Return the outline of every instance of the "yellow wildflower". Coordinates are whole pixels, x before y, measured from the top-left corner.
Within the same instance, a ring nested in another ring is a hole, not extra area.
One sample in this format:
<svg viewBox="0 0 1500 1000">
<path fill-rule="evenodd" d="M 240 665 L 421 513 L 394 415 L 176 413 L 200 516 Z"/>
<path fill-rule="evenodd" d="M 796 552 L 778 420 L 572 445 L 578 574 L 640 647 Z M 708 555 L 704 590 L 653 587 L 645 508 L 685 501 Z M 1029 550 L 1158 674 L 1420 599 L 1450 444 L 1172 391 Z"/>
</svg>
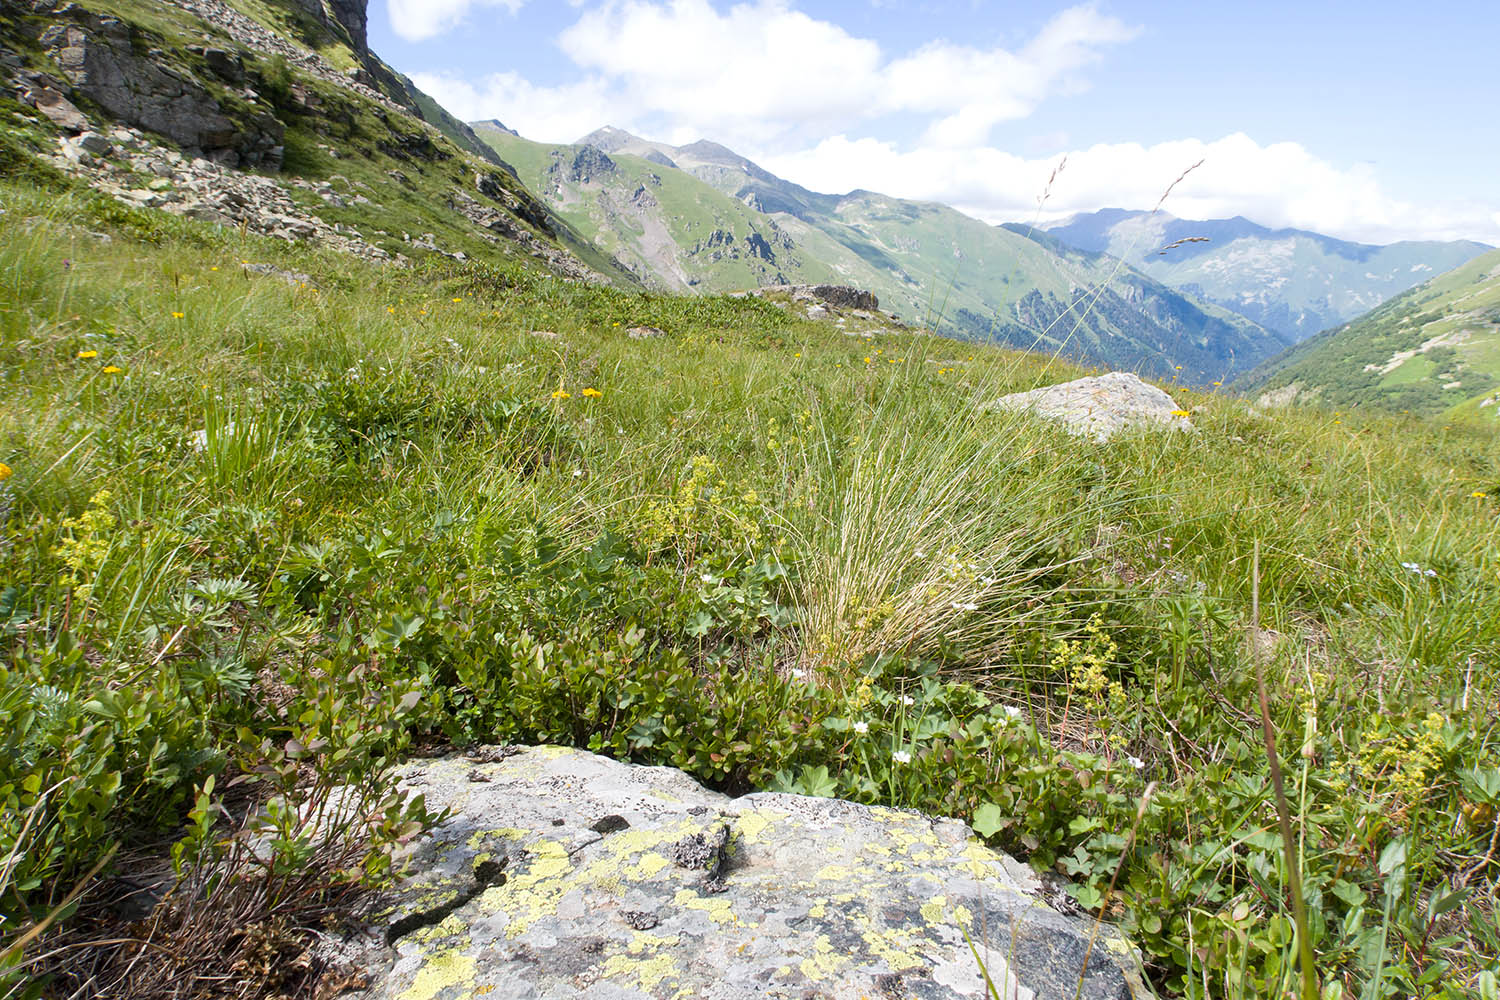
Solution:
<svg viewBox="0 0 1500 1000">
<path fill-rule="evenodd" d="M 1173 370 L 1180 371 L 1184 368 L 1180 365 L 1175 365 Z"/>
<path fill-rule="evenodd" d="M 1218 387 L 1223 385 L 1222 381 L 1214 381 L 1212 384 L 1213 386 Z"/>
<path fill-rule="evenodd" d="M 86 350 L 78 352 L 77 357 L 81 359 L 90 359 L 95 358 L 99 355 L 97 350 Z"/>
<path fill-rule="evenodd" d="M 211 266 L 210 270 L 215 272 L 219 270 L 218 266 Z"/>
<path fill-rule="evenodd" d="M 582 390 L 582 396 L 589 398 L 598 398 L 602 397 L 602 392 L 592 387 L 589 387 Z"/>
<path fill-rule="evenodd" d="M 107 365 L 102 370 L 103 373 L 108 374 L 118 374 L 124 372 L 123 368 L 113 365 Z"/>
<path fill-rule="evenodd" d="M 1471 497 L 1475 498 L 1484 499 L 1489 495 L 1486 492 L 1477 490 L 1471 493 Z"/>
<path fill-rule="evenodd" d="M 388 306 L 387 309 L 388 314 L 394 314 L 396 310 L 395 310 L 394 306 Z"/>
<path fill-rule="evenodd" d="M 556 399 L 569 399 L 571 394 L 562 389 L 558 389 L 551 394 L 551 398 Z"/>
<path fill-rule="evenodd" d="M 463 302 L 461 297 L 456 297 L 452 299 L 452 302 L 457 303 Z"/>
<path fill-rule="evenodd" d="M 12 475 L 13 471 L 10 466 L 0 461 L 0 482 L 4 481 Z"/>
<path fill-rule="evenodd" d="M 1172 415 L 1178 417 L 1186 417 L 1190 416 L 1190 411 L 1185 409 L 1172 410 Z"/>
<path fill-rule="evenodd" d="M 185 313 L 178 311 L 173 311 L 170 316 L 175 319 L 181 319 L 185 318 Z"/>
</svg>

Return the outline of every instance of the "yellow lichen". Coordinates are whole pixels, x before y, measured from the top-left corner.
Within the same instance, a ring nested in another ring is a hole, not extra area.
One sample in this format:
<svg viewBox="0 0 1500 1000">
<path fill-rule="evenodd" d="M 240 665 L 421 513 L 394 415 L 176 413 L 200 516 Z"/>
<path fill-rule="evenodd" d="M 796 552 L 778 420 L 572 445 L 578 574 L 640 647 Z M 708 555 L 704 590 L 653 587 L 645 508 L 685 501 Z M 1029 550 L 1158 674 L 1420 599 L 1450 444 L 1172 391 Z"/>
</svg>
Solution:
<svg viewBox="0 0 1500 1000">
<path fill-rule="evenodd" d="M 946 922 L 947 910 L 947 900 L 945 896 L 939 895 L 930 899 L 920 907 L 919 912 L 923 920 L 930 924 L 942 923 Z"/>
<path fill-rule="evenodd" d="M 827 935 L 821 935 L 813 942 L 813 954 L 802 960 L 798 966 L 804 977 L 810 981 L 817 982 L 838 978 L 839 974 L 848 963 L 847 957 L 835 952 Z"/>
<path fill-rule="evenodd" d="M 780 813 L 772 816 L 760 811 L 741 814 L 736 824 L 736 830 L 741 841 L 746 844 L 753 844 L 759 842 L 760 836 L 768 827 L 772 826 L 776 818 L 782 818 Z"/>
<path fill-rule="evenodd" d="M 720 925 L 741 923 L 732 911 L 731 904 L 727 898 L 710 898 L 704 897 L 690 889 L 682 889 L 677 892 L 673 903 L 680 908 L 699 910 L 706 913 L 713 922 Z"/>
<path fill-rule="evenodd" d="M 434 1000 L 442 992 L 451 988 L 472 986 L 476 973 L 476 963 L 473 958 L 454 949 L 438 953 L 428 958 L 419 969 L 410 988 L 400 996 L 400 1000 Z"/>
</svg>

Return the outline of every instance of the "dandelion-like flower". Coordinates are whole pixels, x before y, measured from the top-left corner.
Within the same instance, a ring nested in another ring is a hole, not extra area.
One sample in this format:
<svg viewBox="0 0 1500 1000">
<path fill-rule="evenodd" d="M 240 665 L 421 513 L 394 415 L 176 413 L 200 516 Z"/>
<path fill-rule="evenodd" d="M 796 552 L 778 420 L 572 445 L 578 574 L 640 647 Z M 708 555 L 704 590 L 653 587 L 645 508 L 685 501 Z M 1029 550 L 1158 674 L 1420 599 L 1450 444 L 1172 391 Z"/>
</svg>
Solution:
<svg viewBox="0 0 1500 1000">
<path fill-rule="evenodd" d="M 98 356 L 98 350 L 84 350 L 78 352 L 77 357 L 80 359 L 92 359 Z"/>
<path fill-rule="evenodd" d="M 561 400 L 571 398 L 571 394 L 562 389 L 558 389 L 551 394 L 551 398 Z"/>
<path fill-rule="evenodd" d="M 1185 409 L 1177 409 L 1172 411 L 1172 415 L 1178 417 L 1186 417 L 1190 416 L 1190 411 Z"/>
<path fill-rule="evenodd" d="M 869 730 L 869 726 L 867 722 L 862 721 L 854 722 L 852 727 L 855 733 L 861 735 L 867 734 Z"/>
<path fill-rule="evenodd" d="M 1482 499 L 1486 498 L 1488 495 L 1485 491 L 1476 490 L 1470 494 L 1472 498 Z"/>
<path fill-rule="evenodd" d="M 898 764 L 909 764 L 911 761 L 911 754 L 906 751 L 895 751 L 892 756 L 893 761 Z"/>
<path fill-rule="evenodd" d="M 105 374 L 119 374 L 125 371 L 121 367 L 113 365 L 107 365 L 101 370 Z"/>
<path fill-rule="evenodd" d="M 13 473 L 12 468 L 5 463 L 0 462 L 0 483 L 10 478 Z"/>
<path fill-rule="evenodd" d="M 182 319 L 185 317 L 185 313 L 178 311 L 171 312 L 171 317 L 174 319 Z"/>
<path fill-rule="evenodd" d="M 587 398 L 599 398 L 603 396 L 602 392 L 593 387 L 589 387 L 582 390 L 582 395 Z"/>
</svg>

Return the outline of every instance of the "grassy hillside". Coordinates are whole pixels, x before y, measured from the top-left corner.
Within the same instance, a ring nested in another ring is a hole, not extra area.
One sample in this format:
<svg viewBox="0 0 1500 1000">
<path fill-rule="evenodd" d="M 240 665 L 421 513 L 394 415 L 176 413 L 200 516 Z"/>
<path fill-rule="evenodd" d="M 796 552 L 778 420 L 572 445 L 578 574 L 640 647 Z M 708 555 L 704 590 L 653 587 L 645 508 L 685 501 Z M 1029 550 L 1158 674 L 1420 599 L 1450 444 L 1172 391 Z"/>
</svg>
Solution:
<svg viewBox="0 0 1500 1000">
<path fill-rule="evenodd" d="M 782 788 L 963 816 L 996 844 L 1072 881 L 1077 903 L 1123 924 L 1167 995 L 1283 996 L 1292 981 L 1291 918 L 1248 649 L 1262 649 L 1300 847 L 1319 979 L 1341 994 L 1475 996 L 1500 947 L 1494 907 L 1500 738 L 1495 729 L 1500 623 L 1497 437 L 1408 418 L 1255 411 L 1234 397 L 1172 389 L 1197 430 L 1084 444 L 1046 423 L 979 404 L 1075 372 L 1049 360 L 919 334 L 853 340 L 753 299 L 645 294 L 552 279 L 519 263 L 434 259 L 402 269 L 121 206 L 64 184 L 44 192 L 10 160 L 0 191 L 0 812 L 0 950 L 16 981 L 53 973 L 48 995 L 177 995 L 312 995 L 314 974 L 296 956 L 432 817 L 389 793 L 390 768 L 417 743 L 558 742 L 685 769 L 719 788 Z M 110 906 L 172 845 L 186 888 L 156 909 L 149 946 Z M 340 837 L 312 833 L 317 804 L 346 782 L 359 807 L 337 810 Z M 18 940 L 78 885 L 85 894 L 39 937 Z M 1259 540 L 1261 624 L 1251 633 L 1251 550 Z M 241 849 L 258 830 L 276 864 Z M 662 338 L 625 337 L 638 324 L 661 328 Z"/>
<path fill-rule="evenodd" d="M 525 181 L 574 226 L 659 288 L 719 291 L 789 281 L 836 281 L 876 292 L 884 310 L 949 335 L 1057 353 L 1077 360 L 1206 386 L 1245 371 L 1291 342 L 1225 310 L 1203 304 L 1100 255 L 1071 250 L 1039 233 L 1032 238 L 980 222 L 943 205 L 907 201 L 867 192 L 838 196 L 817 194 L 782 180 L 722 146 L 703 141 L 679 148 L 648 142 L 617 129 L 600 129 L 575 146 L 544 147 L 482 124 L 478 131 L 502 156 L 517 164 Z M 580 170 L 592 146 L 613 169 Z"/>
<path fill-rule="evenodd" d="M 1261 366 L 1243 381 L 1247 392 L 1284 392 L 1293 387 L 1297 398 L 1313 398 L 1335 407 L 1367 406 L 1431 414 L 1453 409 L 1478 417 L 1493 416 L 1497 410 L 1480 406 L 1500 383 L 1500 251 L 1493 251 L 1427 282 L 1353 322 L 1318 335 Z"/>
<path fill-rule="evenodd" d="M 1297 340 L 1360 316 L 1407 289 L 1473 259 L 1491 248 L 1471 241 L 1405 241 L 1379 246 L 1335 239 L 1322 234 L 1292 229 L 1271 230 L 1242 218 L 1202 221 L 1178 219 L 1168 214 L 1109 209 L 1083 215 L 1044 228 L 1068 245 L 1117 256 L 1171 287 L 1192 293 Z"/>
</svg>

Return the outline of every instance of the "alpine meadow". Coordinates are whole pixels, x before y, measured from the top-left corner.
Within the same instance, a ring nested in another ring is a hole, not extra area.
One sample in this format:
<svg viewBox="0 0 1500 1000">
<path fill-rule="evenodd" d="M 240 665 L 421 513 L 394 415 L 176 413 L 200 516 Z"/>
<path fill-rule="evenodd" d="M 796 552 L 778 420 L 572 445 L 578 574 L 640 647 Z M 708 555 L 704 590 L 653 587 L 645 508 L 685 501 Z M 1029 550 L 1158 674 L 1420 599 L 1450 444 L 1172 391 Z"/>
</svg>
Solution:
<svg viewBox="0 0 1500 1000">
<path fill-rule="evenodd" d="M 0 998 L 615 998 L 1500 998 L 1500 253 L 1458 232 L 1383 242 L 1177 210 L 1172 201 L 1068 215 L 1032 191 L 1033 218 L 998 222 L 912 192 L 820 194 L 714 142 L 647 141 L 648 115 L 568 141 L 534 141 L 422 88 L 421 66 L 384 63 L 368 37 L 421 5 L 340 0 L 20 0 L 0 7 Z M 494 23 L 694 10 L 812 18 L 813 4 L 498 4 Z"/>
</svg>

